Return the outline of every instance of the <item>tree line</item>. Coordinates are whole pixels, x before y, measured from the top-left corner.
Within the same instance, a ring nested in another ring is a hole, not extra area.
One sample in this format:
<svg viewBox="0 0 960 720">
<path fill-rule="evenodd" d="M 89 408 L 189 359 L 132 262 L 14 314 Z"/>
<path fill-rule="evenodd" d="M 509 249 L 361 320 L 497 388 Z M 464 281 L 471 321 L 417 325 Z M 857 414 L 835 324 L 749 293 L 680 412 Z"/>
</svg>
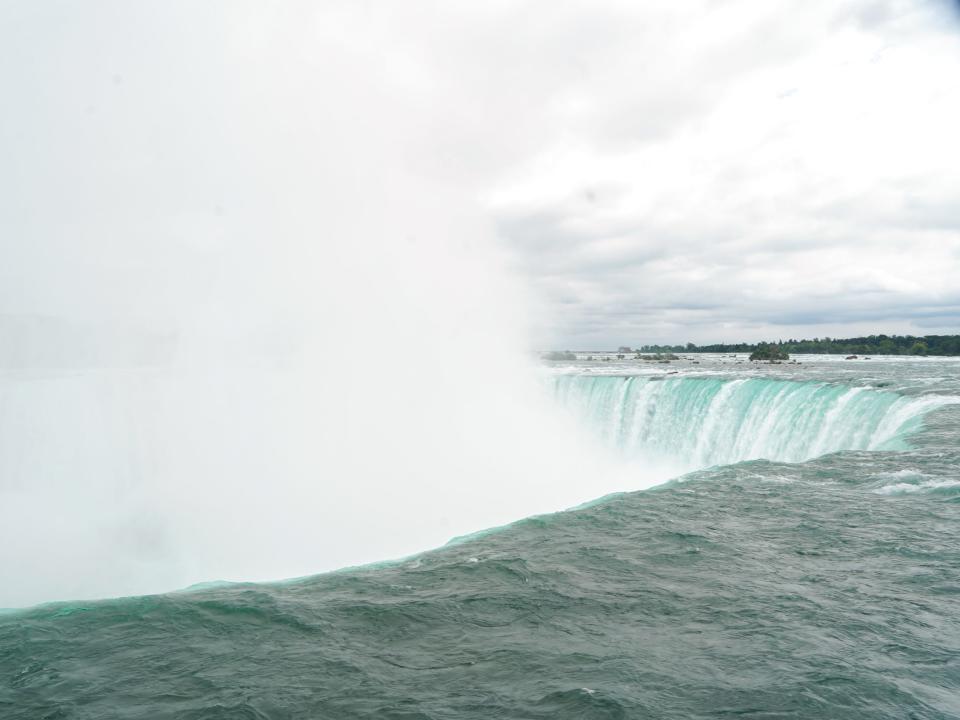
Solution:
<svg viewBox="0 0 960 720">
<path fill-rule="evenodd" d="M 953 356 L 960 356 L 960 335 L 930 335 L 922 336 L 882 334 L 843 339 L 826 337 L 800 340 L 792 339 L 774 342 L 729 344 L 723 343 L 699 346 L 693 343 L 682 345 L 643 345 L 638 350 L 642 352 L 655 353 L 674 352 L 753 353 L 763 346 L 775 346 L 784 353 L 795 354 L 813 353 L 820 354 L 837 354 Z"/>
</svg>

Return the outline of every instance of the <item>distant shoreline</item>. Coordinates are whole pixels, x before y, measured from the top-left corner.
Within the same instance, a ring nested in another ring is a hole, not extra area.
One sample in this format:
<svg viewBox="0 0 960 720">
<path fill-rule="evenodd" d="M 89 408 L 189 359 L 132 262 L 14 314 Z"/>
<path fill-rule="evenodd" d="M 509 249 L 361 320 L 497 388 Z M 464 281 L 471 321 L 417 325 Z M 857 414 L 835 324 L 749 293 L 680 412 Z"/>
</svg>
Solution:
<svg viewBox="0 0 960 720">
<path fill-rule="evenodd" d="M 641 345 L 635 348 L 623 346 L 616 350 L 593 350 L 571 351 L 579 353 L 606 354 L 704 353 L 752 353 L 762 346 L 774 346 L 791 355 L 798 354 L 914 356 L 960 356 L 960 335 L 931 335 L 921 336 L 883 334 L 851 338 L 815 338 L 811 340 L 784 340 L 730 344 L 722 343 L 699 346 L 693 343 L 682 345 Z"/>
</svg>

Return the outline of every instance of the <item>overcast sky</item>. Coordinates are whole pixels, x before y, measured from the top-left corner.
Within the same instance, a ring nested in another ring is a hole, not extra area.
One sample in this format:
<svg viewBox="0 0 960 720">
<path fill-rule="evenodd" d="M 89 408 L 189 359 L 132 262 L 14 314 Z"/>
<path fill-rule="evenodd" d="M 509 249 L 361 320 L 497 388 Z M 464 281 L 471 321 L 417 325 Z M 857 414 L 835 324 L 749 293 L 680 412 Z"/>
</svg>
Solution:
<svg viewBox="0 0 960 720">
<path fill-rule="evenodd" d="M 350 174 L 384 185 L 411 177 L 467 198 L 486 236 L 499 243 L 528 293 L 529 343 L 535 347 L 599 348 L 650 342 L 703 342 L 887 332 L 935 333 L 960 331 L 960 16 L 948 0 L 684 0 L 559 2 L 245 3 L 7 2 L 0 3 L 0 76 L 5 98 L 0 120 L 0 314 L 8 327 L 39 318 L 155 327 L 178 333 L 184 309 L 204 298 L 212 269 L 236 261 L 237 237 L 282 215 L 290 221 L 296 185 L 321 187 Z M 242 213 L 266 202 L 276 203 L 253 224 Z M 441 256 L 427 274 L 446 273 Z M 323 228 L 321 207 L 309 222 Z"/>
<path fill-rule="evenodd" d="M 916 0 L 772 3 L 749 0 L 727 2 L 609 3 L 549 14 L 556 25 L 527 37 L 544 61 L 539 121 L 544 137 L 490 188 L 489 201 L 506 242 L 518 251 L 524 272 L 559 312 L 548 337 L 554 345 L 591 348 L 650 342 L 715 342 L 888 332 L 960 332 L 960 82 L 960 24 L 951 4 Z"/>
</svg>

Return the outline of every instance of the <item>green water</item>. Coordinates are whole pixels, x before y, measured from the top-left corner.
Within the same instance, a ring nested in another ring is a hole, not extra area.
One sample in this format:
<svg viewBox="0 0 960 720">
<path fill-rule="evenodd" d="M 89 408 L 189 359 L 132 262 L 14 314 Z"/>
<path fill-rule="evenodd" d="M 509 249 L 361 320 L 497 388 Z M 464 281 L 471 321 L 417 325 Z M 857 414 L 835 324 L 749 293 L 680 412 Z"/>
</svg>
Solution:
<svg viewBox="0 0 960 720">
<path fill-rule="evenodd" d="M 960 718 L 960 406 L 947 404 L 960 386 L 954 364 L 872 367 L 870 373 L 828 363 L 771 377 L 772 369 L 726 374 L 718 361 L 714 375 L 691 372 L 680 379 L 557 379 L 561 401 L 618 452 L 683 453 L 710 467 L 649 491 L 619 495 L 579 510 L 536 518 L 399 563 L 329 574 L 284 584 L 234 585 L 148 597 L 49 605 L 0 615 L 0 718 L 435 718 Z M 890 413 L 921 402 L 924 412 Z"/>
</svg>

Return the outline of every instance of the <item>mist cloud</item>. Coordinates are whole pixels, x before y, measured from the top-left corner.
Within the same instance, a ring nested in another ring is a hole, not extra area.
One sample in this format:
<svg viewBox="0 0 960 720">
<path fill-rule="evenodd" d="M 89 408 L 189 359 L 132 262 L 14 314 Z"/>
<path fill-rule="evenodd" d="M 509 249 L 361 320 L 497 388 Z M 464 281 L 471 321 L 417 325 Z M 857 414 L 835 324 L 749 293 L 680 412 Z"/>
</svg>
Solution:
<svg viewBox="0 0 960 720">
<path fill-rule="evenodd" d="M 48 600 L 163 591 L 202 581 L 280 579 L 411 554 L 463 534 L 569 506 L 624 486 L 652 482 L 650 475 L 629 481 L 548 407 L 528 358 L 526 289 L 511 272 L 472 194 L 483 166 L 451 184 L 445 153 L 467 133 L 444 112 L 433 111 L 434 79 L 419 68 L 415 50 L 373 11 L 354 11 L 351 4 L 220 5 L 103 3 L 96 8 L 32 3 L 4 6 L 4 51 L 17 61 L 2 64 L 10 108 L 0 119 L 6 168 L 0 202 L 0 277 L 0 607 Z"/>
</svg>

